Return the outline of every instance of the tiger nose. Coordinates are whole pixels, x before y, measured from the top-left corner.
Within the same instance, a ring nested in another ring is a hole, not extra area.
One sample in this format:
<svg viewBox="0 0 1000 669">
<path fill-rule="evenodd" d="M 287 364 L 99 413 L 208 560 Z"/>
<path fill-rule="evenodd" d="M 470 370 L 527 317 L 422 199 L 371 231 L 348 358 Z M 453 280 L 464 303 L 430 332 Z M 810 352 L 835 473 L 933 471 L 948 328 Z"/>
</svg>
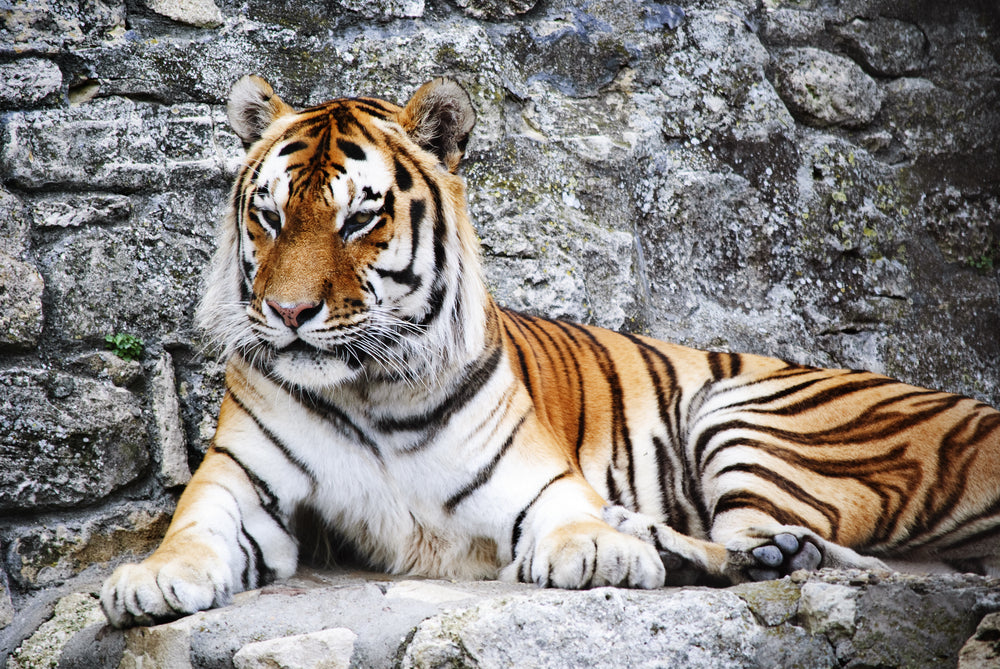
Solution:
<svg viewBox="0 0 1000 669">
<path fill-rule="evenodd" d="M 282 304 L 268 299 L 266 303 L 270 308 L 282 318 L 285 325 L 291 328 L 296 329 L 309 320 L 318 314 L 322 306 L 322 302 L 311 302 L 288 305 Z"/>
</svg>

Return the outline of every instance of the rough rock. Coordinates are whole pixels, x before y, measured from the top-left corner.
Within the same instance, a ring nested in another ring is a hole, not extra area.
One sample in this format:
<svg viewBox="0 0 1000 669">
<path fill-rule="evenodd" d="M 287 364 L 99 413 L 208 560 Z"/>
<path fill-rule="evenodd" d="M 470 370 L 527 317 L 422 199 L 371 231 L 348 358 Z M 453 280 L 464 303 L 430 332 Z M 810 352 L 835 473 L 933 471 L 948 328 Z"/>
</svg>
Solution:
<svg viewBox="0 0 1000 669">
<path fill-rule="evenodd" d="M 41 335 L 44 321 L 42 299 L 44 287 L 44 282 L 36 267 L 0 252 L 0 347 L 9 347 L 21 349 L 29 349 L 36 346 Z"/>
<path fill-rule="evenodd" d="M 55 99 L 61 91 L 63 80 L 61 71 L 56 64 L 46 59 L 31 57 L 0 64 L 0 109 L 29 108 Z"/>
<path fill-rule="evenodd" d="M 248 644 L 239 650 L 233 657 L 234 669 L 345 669 L 349 667 L 357 635 L 347 628 L 334 628 L 315 632 Z"/>
<path fill-rule="evenodd" d="M 880 17 L 874 20 L 856 19 L 838 30 L 837 34 L 846 42 L 849 51 L 855 55 L 863 66 L 874 74 L 885 76 L 898 76 L 912 74 L 922 69 L 927 47 L 927 41 L 923 32 L 914 24 L 896 19 Z"/>
<path fill-rule="evenodd" d="M 866 125 L 872 121 L 880 109 L 884 95 L 875 82 L 854 62 L 844 57 L 811 47 L 784 49 L 778 53 L 773 67 L 775 86 L 784 101 L 797 118 L 808 124 L 822 127 L 834 125 L 850 127 L 858 127 Z"/>
<path fill-rule="evenodd" d="M 223 17 L 217 5 L 211 0 L 145 0 L 147 6 L 155 12 L 178 22 L 201 28 L 211 28 L 221 25 Z"/>
<path fill-rule="evenodd" d="M 127 196 L 108 194 L 98 194 L 94 195 L 79 195 L 42 197 L 33 201 L 32 208 L 36 226 L 43 228 L 73 228 L 82 226 L 109 223 L 118 223 L 127 220 L 132 212 L 132 202 Z"/>
<path fill-rule="evenodd" d="M 424 15 L 425 4 L 424 0 L 337 0 L 338 4 L 352 11 L 357 12 L 368 18 L 388 18 L 395 17 L 418 18 Z"/>
<path fill-rule="evenodd" d="M 286 648 L 300 635 L 345 628 L 357 635 L 349 666 L 439 667 L 446 666 L 509 667 L 630 666 L 721 667 L 800 666 L 818 667 L 867 666 L 926 668 L 955 665 L 960 648 L 985 613 L 1000 610 L 998 581 L 968 576 L 919 577 L 857 572 L 831 572 L 723 589 L 669 588 L 658 591 L 635 591 L 606 588 L 583 591 L 540 590 L 528 585 L 485 582 L 416 581 L 382 576 L 304 570 L 288 581 L 237 596 L 231 607 L 201 613 L 155 627 L 118 631 L 95 625 L 81 631 L 64 646 L 60 667 L 187 666 L 194 668 L 224 666 L 265 641 L 284 638 Z M 840 605 L 820 608 L 830 613 L 824 620 L 853 621 L 853 627 L 839 623 L 808 631 L 817 618 L 800 614 L 807 597 L 832 602 L 854 601 L 853 614 Z M 927 636 L 915 631 L 928 624 L 939 631 Z"/>
<path fill-rule="evenodd" d="M 63 508 L 94 502 L 132 481 L 144 472 L 149 460 L 147 440 L 139 400 L 127 390 L 87 378 L 39 370 L 15 369 L 0 372 L 0 511 Z"/>
<path fill-rule="evenodd" d="M 160 476 L 164 486 L 169 488 L 187 483 L 191 476 L 187 458 L 183 427 L 180 416 L 179 401 L 176 390 L 176 381 L 172 357 L 165 352 L 157 361 L 153 370 L 151 400 L 159 444 Z"/>
<path fill-rule="evenodd" d="M 39 525 L 4 531 L 2 535 L 7 548 L 3 557 L 11 576 L 17 584 L 29 589 L 44 588 L 60 585 L 96 565 L 103 565 L 130 559 L 140 559 L 157 546 L 169 522 L 173 508 L 172 502 L 154 501 L 137 504 L 123 504 L 94 516 L 89 516 L 82 520 L 49 521 Z"/>
<path fill-rule="evenodd" d="M 89 625 L 100 624 L 104 616 L 96 597 L 86 593 L 74 593 L 61 599 L 56 603 L 53 616 L 45 623 L 11 655 L 6 665 L 7 669 L 53 669 L 57 667 L 63 646 L 77 632 Z"/>
<path fill-rule="evenodd" d="M 1000 613 L 992 613 L 985 616 L 977 628 L 976 632 L 961 649 L 958 662 L 958 669 L 985 669 L 1000 666 Z"/>
</svg>

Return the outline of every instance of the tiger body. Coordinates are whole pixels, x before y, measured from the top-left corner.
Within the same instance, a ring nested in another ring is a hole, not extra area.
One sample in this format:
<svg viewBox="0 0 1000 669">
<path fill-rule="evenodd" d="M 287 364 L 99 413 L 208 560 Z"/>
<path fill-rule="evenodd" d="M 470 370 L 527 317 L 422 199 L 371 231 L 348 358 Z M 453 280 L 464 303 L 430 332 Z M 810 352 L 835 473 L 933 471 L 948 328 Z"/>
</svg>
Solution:
<svg viewBox="0 0 1000 669">
<path fill-rule="evenodd" d="M 482 280 L 478 246 L 457 169 L 475 118 L 466 93 L 447 79 L 425 84 L 404 108 L 374 99 L 338 100 L 296 113 L 257 77 L 238 81 L 229 102 L 230 121 L 250 148 L 234 188 L 199 320 L 228 350 L 226 389 L 213 445 L 184 492 L 161 547 L 141 564 L 121 566 L 104 585 L 101 601 L 113 625 L 146 624 L 225 603 L 233 592 L 293 574 L 299 559 L 292 519 L 299 508 L 308 507 L 373 567 L 392 572 L 451 578 L 507 578 L 572 589 L 606 584 L 648 588 L 699 577 L 722 582 L 778 577 L 797 568 L 838 567 L 883 568 L 880 556 L 1000 572 L 1000 412 L 969 398 L 920 389 L 868 372 L 816 369 L 761 356 L 704 352 L 643 337 L 508 312 L 491 299 Z"/>
</svg>

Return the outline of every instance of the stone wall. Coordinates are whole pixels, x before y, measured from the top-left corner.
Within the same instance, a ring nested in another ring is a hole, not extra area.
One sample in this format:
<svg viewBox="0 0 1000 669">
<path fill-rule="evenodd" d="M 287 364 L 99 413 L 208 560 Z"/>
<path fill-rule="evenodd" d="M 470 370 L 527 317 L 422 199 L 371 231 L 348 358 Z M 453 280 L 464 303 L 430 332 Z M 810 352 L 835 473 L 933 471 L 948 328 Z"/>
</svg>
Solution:
<svg viewBox="0 0 1000 669">
<path fill-rule="evenodd" d="M 212 439 L 222 371 L 191 324 L 203 267 L 212 251 L 214 228 L 242 149 L 225 122 L 224 103 L 231 82 L 247 72 L 261 73 L 291 104 L 307 105 L 340 95 L 368 94 L 401 101 L 432 75 L 449 74 L 467 86 L 480 113 L 464 170 L 491 286 L 502 303 L 519 309 L 625 329 L 701 347 L 760 352 L 810 364 L 867 368 L 1000 404 L 1000 20 L 989 0 L 940 5 L 916 0 L 695 1 L 681 6 L 637 1 L 491 0 L 17 0 L 0 14 L 0 628 L 0 659 L 47 618 L 58 596 L 96 582 L 112 562 L 146 553 L 162 535 L 178 491 Z M 128 361 L 107 348 L 116 334 L 142 339 L 142 355 Z"/>
</svg>

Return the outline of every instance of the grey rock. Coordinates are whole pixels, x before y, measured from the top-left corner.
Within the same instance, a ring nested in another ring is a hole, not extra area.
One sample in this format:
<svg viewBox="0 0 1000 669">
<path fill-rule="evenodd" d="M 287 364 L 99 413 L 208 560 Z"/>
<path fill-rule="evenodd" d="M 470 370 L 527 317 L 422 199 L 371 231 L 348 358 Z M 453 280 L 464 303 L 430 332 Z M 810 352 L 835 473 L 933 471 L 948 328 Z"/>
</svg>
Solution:
<svg viewBox="0 0 1000 669">
<path fill-rule="evenodd" d="M 345 669 L 349 667 L 357 635 L 347 628 L 334 628 L 311 633 L 252 643 L 241 648 L 233 657 L 233 664 L 236 669 Z"/>
<path fill-rule="evenodd" d="M 218 7 L 213 0 L 145 0 L 146 6 L 155 12 L 178 22 L 201 28 L 209 28 L 218 27 L 222 22 L 222 14 Z"/>
<path fill-rule="evenodd" d="M 958 669 L 988 669 L 992 667 L 1000 666 L 1000 613 L 992 613 L 985 616 L 977 627 L 976 632 L 961 649 L 958 664 Z"/>
<path fill-rule="evenodd" d="M 115 223 L 127 220 L 132 212 L 132 202 L 127 196 L 108 194 L 49 196 L 34 200 L 31 207 L 36 226 L 40 228 L 71 228 L 89 225 Z"/>
<path fill-rule="evenodd" d="M 164 353 L 155 364 L 151 380 L 151 396 L 152 410 L 158 438 L 161 482 L 168 488 L 186 484 L 190 480 L 191 474 L 188 463 L 183 427 L 180 416 L 179 402 L 176 389 L 176 380 L 172 358 L 169 353 Z"/>
<path fill-rule="evenodd" d="M 0 185 L 0 251 L 16 258 L 22 258 L 28 245 L 32 219 L 22 199 Z"/>
<path fill-rule="evenodd" d="M 0 251 L 0 347 L 4 346 L 17 349 L 30 349 L 36 346 L 41 336 L 44 322 L 42 299 L 44 288 L 44 281 L 34 265 L 11 257 Z"/>
<path fill-rule="evenodd" d="M 775 87 L 794 115 L 805 123 L 821 127 L 834 126 L 859 127 L 869 124 L 880 110 L 883 99 L 883 94 L 876 83 L 854 61 L 813 47 L 783 49 L 778 53 L 773 66 Z"/>
<path fill-rule="evenodd" d="M 488 600 L 468 609 L 444 613 L 421 622 L 402 656 L 401 667 L 476 666 L 485 669 L 518 666 L 551 667 L 583 666 L 612 668 L 624 666 L 749 667 L 762 632 L 743 601 L 726 591 L 685 590 L 663 593 L 643 593 L 601 588 L 580 593 L 551 591 Z"/>
<path fill-rule="evenodd" d="M 816 44 L 822 41 L 825 30 L 825 20 L 823 16 L 817 13 L 794 8 L 779 7 L 767 13 L 763 28 L 763 38 L 769 44 L 780 46 L 800 46 Z"/>
<path fill-rule="evenodd" d="M 637 666 L 722 667 L 793 666 L 825 667 L 852 666 L 923 667 L 955 666 L 960 648 L 985 612 L 1000 610 L 997 580 L 966 576 L 922 577 L 854 572 L 797 573 L 800 579 L 750 584 L 728 589 L 682 588 L 642 591 L 601 588 L 588 591 L 541 590 L 521 584 L 411 580 L 383 576 L 303 570 L 293 578 L 258 591 L 237 595 L 232 605 L 153 627 L 121 631 L 84 629 L 66 644 L 60 660 L 65 667 L 130 666 L 141 658 L 157 666 L 224 667 L 248 644 L 318 632 L 345 627 L 357 635 L 350 666 L 606 667 Z M 833 613 L 811 632 L 798 614 L 808 597 L 835 605 L 817 608 Z M 854 601 L 854 627 L 844 624 L 843 601 Z M 912 636 L 925 623 L 938 630 L 923 636 Z"/>
<path fill-rule="evenodd" d="M 928 46 L 925 35 L 917 25 L 896 19 L 879 17 L 873 20 L 856 19 L 835 31 L 844 41 L 849 51 L 872 73 L 885 76 L 897 76 L 913 74 L 921 70 Z"/>
<path fill-rule="evenodd" d="M 206 105 L 177 105 L 170 108 L 119 98 L 100 98 L 75 108 L 13 113 L 6 126 L 6 141 L 0 154 L 0 165 L 13 183 L 24 190 L 55 188 L 128 192 L 140 189 L 164 189 L 171 184 L 186 185 L 194 181 L 204 184 L 222 184 L 229 175 L 229 154 L 223 147 L 231 143 L 217 133 L 214 112 Z"/>
<path fill-rule="evenodd" d="M 858 592 L 848 586 L 818 582 L 811 582 L 803 585 L 801 589 L 801 598 L 799 606 L 799 615 L 807 631 L 812 634 L 822 634 L 832 639 L 852 636 L 856 630 L 857 606 Z"/>
<path fill-rule="evenodd" d="M 62 72 L 56 64 L 46 59 L 29 57 L 6 63 L 0 64 L 0 109 L 30 108 L 43 103 L 55 101 L 61 91 L 63 81 Z"/>
<path fill-rule="evenodd" d="M 132 393 L 109 384 L 80 377 L 29 369 L 10 369 L 0 373 L 0 510 L 64 508 L 96 501 L 127 484 L 143 473 L 149 461 L 147 440 L 139 401 Z"/>
<path fill-rule="evenodd" d="M 120 0 L 96 0 L 82 4 L 60 0 L 34 0 L 30 2 L 11 3 L 0 17 L 0 53 L 21 53 L 28 52 L 53 53 L 101 39 L 114 38 L 124 31 L 126 11 L 125 2 Z"/>
<path fill-rule="evenodd" d="M 193 339 L 191 315 L 199 294 L 202 270 L 211 252 L 214 236 L 210 222 L 225 200 L 220 189 L 206 188 L 190 193 L 167 193 L 142 200 L 132 224 L 118 227 L 87 227 L 73 230 L 40 250 L 39 262 L 52 304 L 46 317 L 59 337 L 72 341 L 82 341 L 103 347 L 105 335 L 123 332 L 148 339 L 152 333 L 171 334 L 183 341 Z"/>
<path fill-rule="evenodd" d="M 470 16 L 483 19 L 496 19 L 512 17 L 529 11 L 537 4 L 537 0 L 455 0 L 456 4 L 460 7 Z"/>
<path fill-rule="evenodd" d="M 110 351 L 96 351 L 83 354 L 73 359 L 70 364 L 72 368 L 86 373 L 91 376 L 110 379 L 115 386 L 126 388 L 137 382 L 142 376 L 142 366 L 137 360 L 126 361 Z"/>
<path fill-rule="evenodd" d="M 418 18 L 423 16 L 425 8 L 425 0 L 337 0 L 337 4 L 352 11 L 357 12 L 368 18 L 386 18 L 395 17 Z"/>
<path fill-rule="evenodd" d="M 7 576 L 4 570 L 0 567 L 0 630 L 12 622 L 15 613 L 7 580 Z M 0 552 L 3 548 L 3 544 L 0 542 Z"/>
<path fill-rule="evenodd" d="M 73 593 L 61 599 L 56 603 L 53 616 L 40 627 L 36 633 L 22 643 L 9 658 L 6 665 L 10 669 L 40 669 L 57 665 L 63 647 L 74 634 L 89 625 L 100 622 L 104 617 L 97 598 L 87 593 Z"/>
<path fill-rule="evenodd" d="M 5 532 L 8 544 L 6 555 L 10 575 L 16 583 L 27 588 L 48 588 L 63 584 L 96 565 L 141 559 L 157 546 L 169 522 L 173 507 L 172 503 L 161 501 L 123 503 L 91 515 L 82 520 L 70 519 L 63 521 L 23 525 Z"/>
</svg>

